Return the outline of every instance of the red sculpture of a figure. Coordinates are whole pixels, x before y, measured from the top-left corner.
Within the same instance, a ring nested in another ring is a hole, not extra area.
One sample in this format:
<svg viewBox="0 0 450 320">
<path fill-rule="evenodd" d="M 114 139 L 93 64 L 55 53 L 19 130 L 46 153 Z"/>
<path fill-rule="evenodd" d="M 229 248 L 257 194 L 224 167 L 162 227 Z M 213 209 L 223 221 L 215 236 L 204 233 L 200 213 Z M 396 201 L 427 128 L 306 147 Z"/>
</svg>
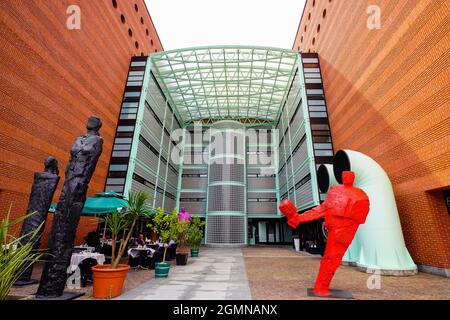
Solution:
<svg viewBox="0 0 450 320">
<path fill-rule="evenodd" d="M 325 226 L 328 231 L 328 238 L 326 248 L 321 262 L 319 271 L 313 291 L 314 295 L 330 295 L 329 286 L 335 272 L 341 263 L 343 257 L 347 249 L 351 243 L 360 224 L 364 224 L 369 210 L 369 199 L 364 191 L 353 186 L 355 175 L 353 171 L 344 171 L 342 174 L 343 185 L 336 185 L 331 187 L 327 194 L 325 201 L 320 205 L 301 214 L 297 214 L 297 209 L 291 200 L 285 199 L 279 205 L 280 211 L 287 217 L 288 225 L 295 229 L 301 223 L 308 222 L 322 218 L 325 218 Z"/>
</svg>

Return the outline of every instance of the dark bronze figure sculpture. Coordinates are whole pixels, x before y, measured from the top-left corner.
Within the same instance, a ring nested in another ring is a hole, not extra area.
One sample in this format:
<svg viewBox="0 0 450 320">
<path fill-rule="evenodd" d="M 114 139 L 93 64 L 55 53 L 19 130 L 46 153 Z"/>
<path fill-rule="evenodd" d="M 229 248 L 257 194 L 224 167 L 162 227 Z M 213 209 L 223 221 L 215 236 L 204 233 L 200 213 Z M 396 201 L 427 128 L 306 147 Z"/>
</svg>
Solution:
<svg viewBox="0 0 450 320">
<path fill-rule="evenodd" d="M 67 270 L 70 264 L 76 232 L 80 218 L 81 212 L 85 203 L 88 186 L 102 151 L 103 140 L 98 131 L 102 124 L 99 118 L 91 116 L 88 121 L 87 126 L 87 134 L 78 137 L 72 147 L 69 162 L 66 169 L 64 185 L 56 209 L 48 246 L 50 255 L 47 259 L 41 278 L 39 287 L 36 296 L 39 299 L 45 299 L 58 298 L 63 295 L 67 277 Z"/>
<path fill-rule="evenodd" d="M 59 178 L 58 162 L 56 158 L 50 156 L 45 160 L 44 165 L 45 167 L 44 172 L 35 172 L 34 179 L 28 205 L 27 214 L 34 213 L 34 214 L 24 220 L 21 231 L 22 243 L 27 243 L 33 240 L 33 250 L 38 250 L 40 243 L 40 239 L 45 226 L 45 223 L 54 193 L 58 184 L 60 177 Z M 31 279 L 33 268 L 32 264 L 21 276 L 14 285 L 19 286 L 34 284 L 39 280 Z M 31 238 L 32 233 L 42 224 L 42 226 L 38 231 L 35 237 Z"/>
</svg>

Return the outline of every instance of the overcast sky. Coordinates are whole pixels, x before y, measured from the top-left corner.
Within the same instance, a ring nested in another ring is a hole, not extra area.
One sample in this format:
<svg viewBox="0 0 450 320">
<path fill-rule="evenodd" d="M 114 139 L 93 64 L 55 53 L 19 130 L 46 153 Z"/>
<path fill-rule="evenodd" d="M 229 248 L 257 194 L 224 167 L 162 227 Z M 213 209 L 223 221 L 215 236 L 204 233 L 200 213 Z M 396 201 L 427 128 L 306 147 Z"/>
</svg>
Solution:
<svg viewBox="0 0 450 320">
<path fill-rule="evenodd" d="M 197 46 L 224 45 L 254 45 L 287 48 L 292 48 L 296 33 L 303 9 L 306 0 L 145 0 L 150 13 L 164 48 L 166 50 Z"/>
</svg>

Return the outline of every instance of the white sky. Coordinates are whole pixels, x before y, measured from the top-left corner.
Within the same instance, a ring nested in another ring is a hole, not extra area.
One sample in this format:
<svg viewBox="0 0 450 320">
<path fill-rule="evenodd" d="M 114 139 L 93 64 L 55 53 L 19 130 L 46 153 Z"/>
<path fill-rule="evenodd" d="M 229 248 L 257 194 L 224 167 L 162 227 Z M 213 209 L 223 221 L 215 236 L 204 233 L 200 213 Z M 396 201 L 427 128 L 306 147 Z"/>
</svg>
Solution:
<svg viewBox="0 0 450 320">
<path fill-rule="evenodd" d="M 291 49 L 293 44 L 305 2 L 305 0 L 145 0 L 155 26 L 165 50 L 199 46 L 224 45 L 251 45 L 286 48 Z"/>
</svg>

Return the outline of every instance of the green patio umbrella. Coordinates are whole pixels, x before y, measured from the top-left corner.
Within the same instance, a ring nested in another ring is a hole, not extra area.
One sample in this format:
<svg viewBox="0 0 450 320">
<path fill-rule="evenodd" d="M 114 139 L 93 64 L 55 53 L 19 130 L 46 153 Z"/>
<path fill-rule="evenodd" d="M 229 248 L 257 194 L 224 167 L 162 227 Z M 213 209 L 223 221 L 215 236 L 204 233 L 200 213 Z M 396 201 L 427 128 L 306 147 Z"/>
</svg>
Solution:
<svg viewBox="0 0 450 320">
<path fill-rule="evenodd" d="M 92 197 L 87 198 L 84 205 L 81 215 L 105 215 L 113 212 L 118 210 L 120 211 L 130 206 L 127 200 L 123 199 L 123 196 L 117 193 L 110 191 L 112 192 L 103 192 L 97 193 Z M 50 207 L 49 212 L 55 212 L 57 204 L 53 203 Z M 103 236 L 105 236 L 106 230 L 106 224 L 103 232 Z"/>
<path fill-rule="evenodd" d="M 119 210 L 127 208 L 129 205 L 127 200 L 123 199 L 123 196 L 117 193 L 113 192 L 102 192 L 95 194 L 95 196 L 87 198 L 84 206 L 82 212 L 83 215 L 103 215 Z M 56 203 L 51 204 L 49 212 L 55 212 L 56 207 Z"/>
</svg>

